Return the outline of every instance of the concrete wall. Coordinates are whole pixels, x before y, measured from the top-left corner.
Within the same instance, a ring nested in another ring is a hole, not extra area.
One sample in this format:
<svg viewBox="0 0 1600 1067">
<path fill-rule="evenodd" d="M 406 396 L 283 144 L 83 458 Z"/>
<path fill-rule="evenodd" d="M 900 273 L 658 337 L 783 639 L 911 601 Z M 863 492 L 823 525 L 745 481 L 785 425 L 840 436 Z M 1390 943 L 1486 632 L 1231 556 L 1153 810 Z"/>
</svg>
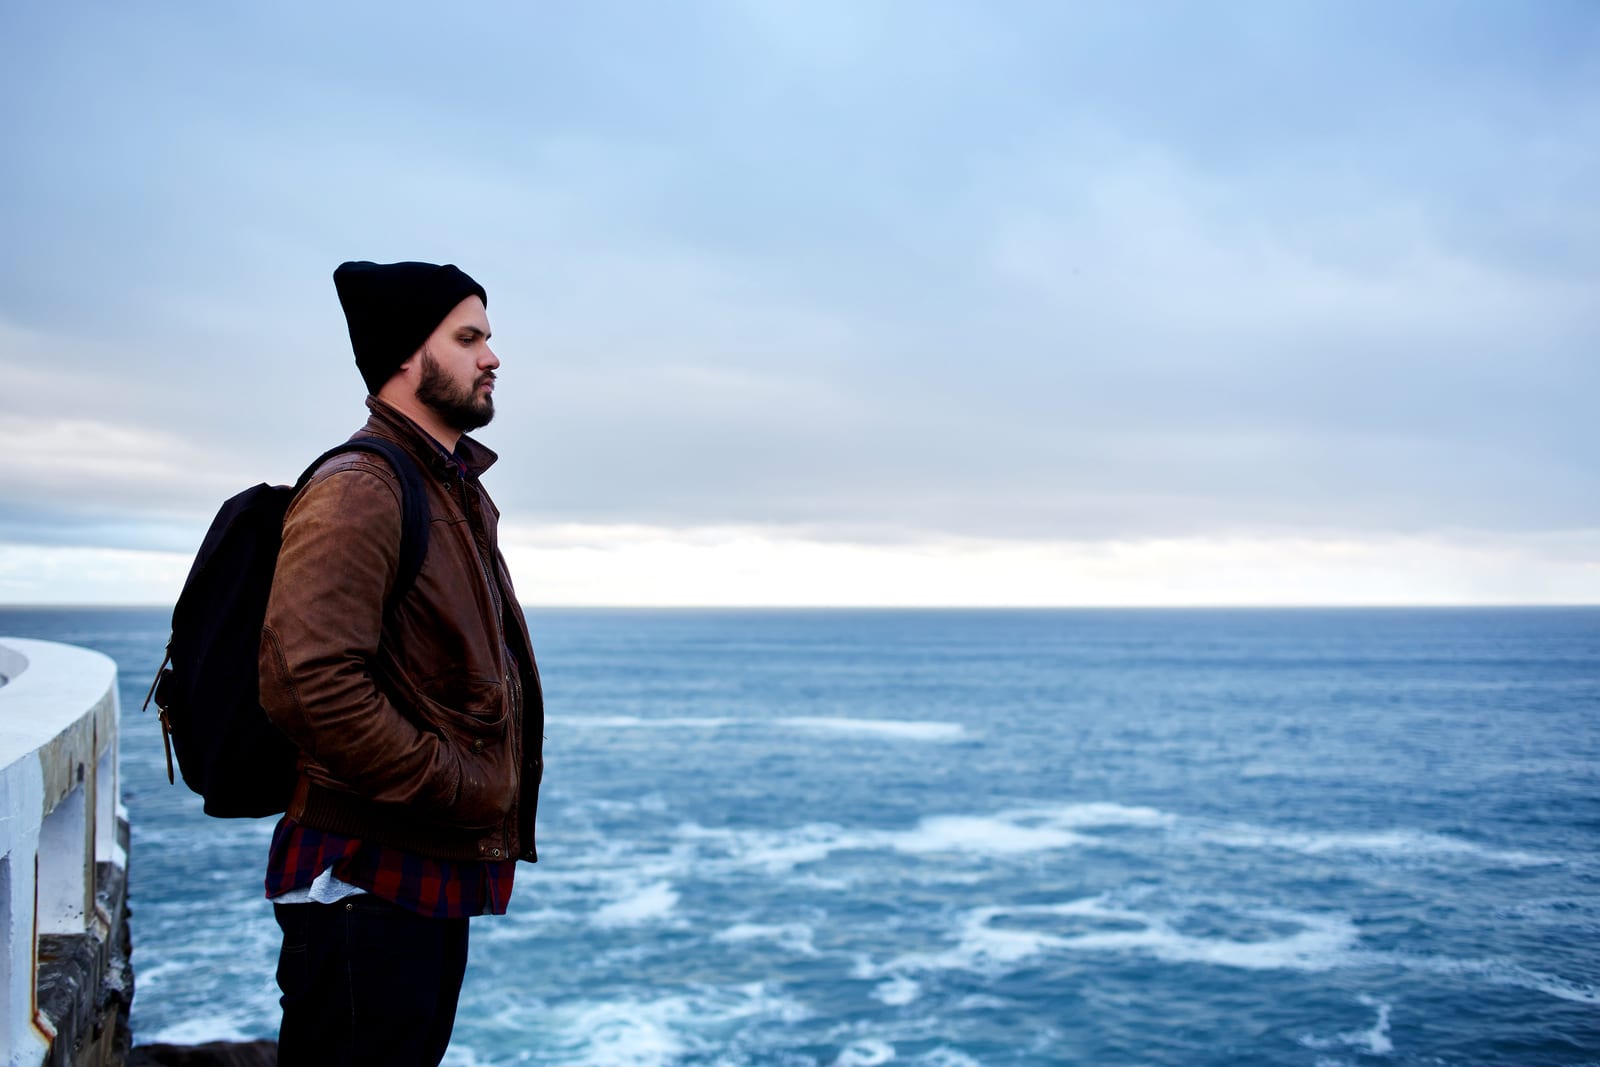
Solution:
<svg viewBox="0 0 1600 1067">
<path fill-rule="evenodd" d="M 133 991 L 126 959 L 126 814 L 120 803 L 117 749 L 118 707 L 115 664 L 100 653 L 58 643 L 0 637 L 0 784 L 0 952 L 4 952 L 4 971 L 0 975 L 0 1065 L 23 1067 L 117 1063 L 126 1047 L 126 1010 Z"/>
</svg>

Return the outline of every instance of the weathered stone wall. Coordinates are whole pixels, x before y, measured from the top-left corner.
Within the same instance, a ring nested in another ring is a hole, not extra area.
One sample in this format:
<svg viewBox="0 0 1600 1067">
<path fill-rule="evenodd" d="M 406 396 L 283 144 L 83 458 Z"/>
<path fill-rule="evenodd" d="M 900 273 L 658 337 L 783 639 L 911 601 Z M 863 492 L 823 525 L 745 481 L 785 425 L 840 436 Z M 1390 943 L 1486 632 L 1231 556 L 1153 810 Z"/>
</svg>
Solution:
<svg viewBox="0 0 1600 1067">
<path fill-rule="evenodd" d="M 115 665 L 106 657 L 79 647 L 7 637 L 0 641 L 0 672 L 8 676 L 0 695 L 0 957 L 0 1062 L 9 1067 L 103 1067 L 121 1062 L 129 1046 L 127 1013 L 132 994 L 126 902 L 128 827 L 120 801 L 117 753 L 118 710 Z"/>
</svg>

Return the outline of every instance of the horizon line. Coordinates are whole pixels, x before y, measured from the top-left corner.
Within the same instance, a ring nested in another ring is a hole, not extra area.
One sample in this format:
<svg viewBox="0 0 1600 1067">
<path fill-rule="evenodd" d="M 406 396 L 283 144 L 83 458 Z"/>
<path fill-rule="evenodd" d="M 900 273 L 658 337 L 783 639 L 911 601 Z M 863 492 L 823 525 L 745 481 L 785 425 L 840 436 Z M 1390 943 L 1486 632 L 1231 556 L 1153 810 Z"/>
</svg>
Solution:
<svg viewBox="0 0 1600 1067">
<path fill-rule="evenodd" d="M 1124 610 L 1180 611 L 1234 610 L 1289 611 L 1316 610 L 1363 610 L 1600 609 L 1600 602 L 1483 601 L 1479 602 L 1441 601 L 1342 603 L 1283 603 L 1237 602 L 1149 604 L 1145 603 L 998 604 L 749 604 L 687 603 L 681 604 L 521 603 L 523 610 L 627 611 L 1029 611 Z M 172 610 L 172 603 L 112 603 L 85 601 L 69 602 L 0 603 L 0 611 L 73 610 Z"/>
</svg>

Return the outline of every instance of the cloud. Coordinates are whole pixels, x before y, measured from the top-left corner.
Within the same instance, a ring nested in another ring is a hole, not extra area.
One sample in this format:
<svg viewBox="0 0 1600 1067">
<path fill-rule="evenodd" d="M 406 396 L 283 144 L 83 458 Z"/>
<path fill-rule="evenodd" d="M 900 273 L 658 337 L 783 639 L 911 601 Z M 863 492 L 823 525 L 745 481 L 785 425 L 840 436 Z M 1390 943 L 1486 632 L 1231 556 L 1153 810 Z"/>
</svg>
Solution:
<svg viewBox="0 0 1600 1067">
<path fill-rule="evenodd" d="M 762 528 L 659 529 L 639 526 L 518 528 L 505 530 L 506 551 L 525 601 L 544 604 L 905 606 L 1216 605 L 1375 605 L 1501 603 L 1594 603 L 1600 595 L 1600 529 L 1565 537 L 1557 545 L 1537 536 L 1472 544 L 1441 537 L 1324 538 L 1292 537 L 1179 538 L 1088 542 L 1019 542 L 943 538 L 904 543 L 823 543 Z"/>
<path fill-rule="evenodd" d="M 0 471 L 0 536 L 15 543 L 174 548 L 229 494 L 257 481 L 282 482 L 361 422 L 360 392 L 328 274 L 342 258 L 454 260 L 484 281 L 503 359 L 500 417 L 480 435 L 505 457 L 487 480 L 510 520 L 586 528 L 739 529 L 821 551 L 946 542 L 1048 552 L 1051 545 L 1346 543 L 1430 538 L 1497 574 L 1536 572 L 1490 562 L 1478 537 L 1510 553 L 1600 526 L 1600 445 L 1588 399 L 1599 393 L 1600 247 L 1600 88 L 1587 45 L 1600 46 L 1600 19 L 1584 4 L 1512 13 L 1437 5 L 1011 6 L 1003 16 L 964 4 L 705 5 L 685 14 L 608 7 L 474 9 L 461 28 L 483 51 L 470 70 L 437 67 L 432 9 L 404 3 L 377 8 L 72 13 L 17 7 L 0 15 L 0 130 L 14 147 L 0 180 L 10 255 L 0 262 L 0 446 L 26 459 Z"/>
<path fill-rule="evenodd" d="M 188 553 L 140 551 L 99 547 L 76 547 L 0 544 L 0 603 L 27 605 L 77 604 L 124 605 L 172 604 L 192 563 Z"/>
<path fill-rule="evenodd" d="M 1571 604 L 1600 602 L 1600 530 L 1510 538 L 1438 537 L 1319 538 L 1254 536 L 1077 542 L 1028 542 L 935 538 L 914 541 L 828 542 L 767 527 L 666 528 L 637 525 L 530 525 L 514 522 L 502 529 L 503 545 L 523 603 L 538 606 L 595 605 L 640 606 L 1090 606 Z M 175 597 L 190 564 L 189 553 L 0 543 L 0 603 L 169 604 Z"/>
</svg>

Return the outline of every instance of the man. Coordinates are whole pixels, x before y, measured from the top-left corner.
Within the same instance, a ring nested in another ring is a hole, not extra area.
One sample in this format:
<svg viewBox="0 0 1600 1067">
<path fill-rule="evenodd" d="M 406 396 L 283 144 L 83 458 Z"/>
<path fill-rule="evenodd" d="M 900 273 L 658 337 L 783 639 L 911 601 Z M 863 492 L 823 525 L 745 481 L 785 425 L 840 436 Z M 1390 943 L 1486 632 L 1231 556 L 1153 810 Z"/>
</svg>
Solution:
<svg viewBox="0 0 1600 1067">
<path fill-rule="evenodd" d="M 369 418 L 357 436 L 379 436 L 400 444 L 423 476 L 430 519 L 426 556 L 412 586 L 393 604 L 402 530 L 402 480 L 383 455 L 340 453 L 319 469 L 289 508 L 261 641 L 261 702 L 268 715 L 300 750 L 294 798 L 274 834 L 265 882 L 284 936 L 278 971 L 282 1008 L 281 1065 L 438 1065 L 448 1045 L 467 954 L 469 916 L 506 911 L 517 860 L 535 861 L 533 828 L 542 765 L 543 701 L 527 627 L 497 542 L 497 511 L 477 479 L 497 456 L 465 434 L 490 422 L 498 359 L 490 347 L 485 290 L 452 264 L 345 262 L 333 273 L 359 369 L 367 385 Z"/>
</svg>

